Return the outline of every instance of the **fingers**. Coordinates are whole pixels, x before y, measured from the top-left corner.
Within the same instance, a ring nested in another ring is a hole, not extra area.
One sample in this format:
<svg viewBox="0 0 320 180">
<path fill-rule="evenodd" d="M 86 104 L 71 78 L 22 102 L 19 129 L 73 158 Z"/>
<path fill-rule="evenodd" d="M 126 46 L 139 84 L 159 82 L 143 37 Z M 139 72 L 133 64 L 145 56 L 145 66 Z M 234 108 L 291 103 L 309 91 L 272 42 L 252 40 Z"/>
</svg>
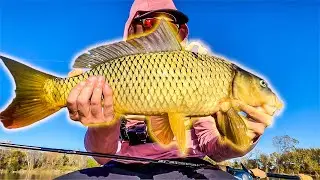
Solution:
<svg viewBox="0 0 320 180">
<path fill-rule="evenodd" d="M 69 111 L 69 115 L 72 120 L 79 121 L 83 124 L 87 126 L 97 124 L 101 124 L 101 123 L 113 120 L 114 116 L 112 90 L 106 82 L 104 76 L 98 77 L 93 76 L 84 82 L 79 83 L 76 87 L 72 89 L 67 100 L 67 106 Z M 103 105 L 104 106 L 102 109 L 102 97 L 104 96 Z"/>
<path fill-rule="evenodd" d="M 208 50 L 202 46 L 199 46 L 198 51 L 199 54 L 208 54 Z"/>
<path fill-rule="evenodd" d="M 197 52 L 197 51 L 199 47 L 198 43 L 196 42 L 192 42 L 188 44 L 185 49 L 189 51 Z"/>
<path fill-rule="evenodd" d="M 257 122 L 254 120 L 250 118 L 249 117 L 247 121 L 246 119 L 246 123 L 248 128 L 247 134 L 252 140 L 254 143 L 264 132 L 266 127 L 265 124 Z"/>
<path fill-rule="evenodd" d="M 136 35 L 138 35 L 144 32 L 143 27 L 141 24 L 137 24 L 133 25 L 130 25 L 128 32 L 127 40 L 128 39 L 130 39 L 136 37 Z"/>
<path fill-rule="evenodd" d="M 207 54 L 208 52 L 208 50 L 199 43 L 197 42 L 191 42 L 191 43 L 187 45 L 185 49 L 189 51 L 191 51 L 201 54 Z"/>
<path fill-rule="evenodd" d="M 255 139 L 256 135 L 257 136 L 255 132 L 251 130 L 248 130 L 247 132 L 247 136 L 251 139 Z"/>
<path fill-rule="evenodd" d="M 274 107 L 264 104 L 266 105 L 263 105 L 263 108 L 266 113 L 272 116 L 274 115 L 277 109 L 278 108 Z"/>
<path fill-rule="evenodd" d="M 135 27 L 135 34 L 138 34 L 136 35 L 143 33 L 143 26 L 141 24 L 137 24 Z"/>
<path fill-rule="evenodd" d="M 105 78 L 102 76 L 101 76 L 97 78 L 97 83 L 93 91 L 93 93 L 91 99 L 91 115 L 98 120 L 99 120 L 103 121 L 102 110 L 101 102 L 102 96 L 102 90 L 105 83 Z"/>
<path fill-rule="evenodd" d="M 185 49 L 185 50 L 190 51 L 192 51 L 193 46 L 192 45 L 193 42 L 192 42 L 188 44 L 186 44 Z"/>
<path fill-rule="evenodd" d="M 134 33 L 135 29 L 131 24 L 128 31 L 127 39 L 128 38 L 132 38 L 130 37 L 134 35 Z"/>
<path fill-rule="evenodd" d="M 90 113 L 90 99 L 92 95 L 94 87 L 97 81 L 97 77 L 93 76 L 94 77 L 90 77 L 86 82 L 85 86 L 81 91 L 77 99 L 78 112 L 80 119 L 80 120 L 86 117 L 89 117 Z"/>
<path fill-rule="evenodd" d="M 179 30 L 178 34 L 179 32 L 179 37 L 181 41 L 185 39 L 188 34 L 187 26 L 184 24 L 182 26 L 181 24 Z"/>
<path fill-rule="evenodd" d="M 68 77 L 71 77 L 79 75 L 83 73 L 83 70 L 81 69 L 76 69 L 72 70 L 72 71 L 68 73 Z"/>
<path fill-rule="evenodd" d="M 113 101 L 112 90 L 110 86 L 106 83 L 105 84 L 103 87 L 104 104 L 103 107 L 103 114 L 106 121 L 109 121 L 113 120 L 114 116 Z"/>
<path fill-rule="evenodd" d="M 79 120 L 78 110 L 77 103 L 77 99 L 81 91 L 85 85 L 85 82 L 80 82 L 79 84 L 72 89 L 67 99 L 67 106 L 69 113 L 70 119 L 77 121 Z"/>
<path fill-rule="evenodd" d="M 265 129 L 265 125 L 262 123 L 256 122 L 253 120 L 249 119 L 247 122 L 248 129 L 252 131 L 257 135 L 261 135 L 263 134 Z"/>
<path fill-rule="evenodd" d="M 254 120 L 267 126 L 271 125 L 272 121 L 272 116 L 269 115 L 265 113 L 260 109 L 258 109 L 254 107 L 247 105 L 241 102 L 237 102 L 237 103 L 239 106 L 240 110 L 244 111 L 246 113 Z"/>
</svg>

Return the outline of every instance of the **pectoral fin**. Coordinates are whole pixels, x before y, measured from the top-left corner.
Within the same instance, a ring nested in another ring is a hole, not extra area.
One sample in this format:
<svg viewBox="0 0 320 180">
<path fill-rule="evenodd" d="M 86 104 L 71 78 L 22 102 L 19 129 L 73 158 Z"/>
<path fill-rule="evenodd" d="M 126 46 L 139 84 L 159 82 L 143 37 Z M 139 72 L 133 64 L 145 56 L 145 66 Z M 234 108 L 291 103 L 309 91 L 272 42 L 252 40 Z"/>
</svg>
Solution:
<svg viewBox="0 0 320 180">
<path fill-rule="evenodd" d="M 174 137 L 174 135 L 171 129 L 169 121 L 167 116 L 157 116 L 159 117 L 154 117 L 151 119 L 150 117 L 146 117 L 148 125 L 148 128 L 149 134 L 154 141 L 158 142 L 163 145 L 167 145 L 171 143 Z"/>
<path fill-rule="evenodd" d="M 176 138 L 177 144 L 180 151 L 182 155 L 185 155 L 186 153 L 187 148 L 186 135 L 186 129 L 185 125 L 184 120 L 185 115 L 180 113 L 168 113 L 169 121 L 171 129 Z"/>
<path fill-rule="evenodd" d="M 238 114 L 234 108 L 231 108 L 225 112 L 218 111 L 216 121 L 217 127 L 222 137 L 220 139 L 221 143 L 225 143 L 232 147 L 235 150 L 242 153 L 247 151 L 248 149 L 251 145 L 251 140 L 247 135 L 247 126 L 243 118 Z"/>
</svg>

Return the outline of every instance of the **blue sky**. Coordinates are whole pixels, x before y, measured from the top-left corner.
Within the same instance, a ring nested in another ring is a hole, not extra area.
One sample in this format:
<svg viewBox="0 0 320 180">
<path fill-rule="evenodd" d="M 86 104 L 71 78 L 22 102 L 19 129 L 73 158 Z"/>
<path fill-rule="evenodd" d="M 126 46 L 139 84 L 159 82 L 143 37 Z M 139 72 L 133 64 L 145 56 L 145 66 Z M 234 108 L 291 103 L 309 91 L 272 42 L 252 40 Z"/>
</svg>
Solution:
<svg viewBox="0 0 320 180">
<path fill-rule="evenodd" d="M 190 39 L 201 39 L 215 52 L 236 61 L 245 66 L 265 76 L 276 89 L 286 104 L 285 111 L 276 120 L 273 126 L 268 128 L 258 144 L 258 148 L 265 152 L 269 153 L 275 150 L 272 144 L 272 137 L 287 134 L 299 140 L 301 147 L 320 147 L 320 134 L 319 59 L 319 3 L 301 0 L 292 1 L 244 0 L 214 0 L 210 1 L 188 0 L 175 0 L 176 6 L 189 16 Z M 66 76 L 71 69 L 70 62 L 75 54 L 87 47 L 100 42 L 109 41 L 122 38 L 123 30 L 132 2 L 131 0 L 105 0 L 65 2 L 59 1 L 34 0 L 14 1 L 5 0 L 0 3 L 0 51 L 19 58 L 32 65 L 57 75 Z M 15 143 L 51 147 L 77 149 L 84 150 L 83 139 L 86 129 L 71 122 L 67 117 L 67 113 L 65 109 L 36 126 L 19 131 L 9 132 L 0 127 L 0 140 L 10 140 Z M 14 94 L 14 86 L 2 63 L 0 69 L 0 104 L 1 110 Z"/>
</svg>

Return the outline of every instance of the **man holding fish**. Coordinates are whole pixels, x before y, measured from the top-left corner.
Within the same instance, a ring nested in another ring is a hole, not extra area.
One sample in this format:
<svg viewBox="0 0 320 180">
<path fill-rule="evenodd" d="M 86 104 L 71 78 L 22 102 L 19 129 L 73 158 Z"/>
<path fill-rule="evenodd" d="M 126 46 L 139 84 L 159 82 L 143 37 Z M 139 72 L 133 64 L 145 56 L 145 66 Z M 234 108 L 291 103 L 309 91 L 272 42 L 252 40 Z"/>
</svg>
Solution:
<svg viewBox="0 0 320 180">
<path fill-rule="evenodd" d="M 186 157 L 197 157 L 202 158 L 207 156 L 216 161 L 221 161 L 242 156 L 249 152 L 257 143 L 260 137 L 264 132 L 265 128 L 269 126 L 272 122 L 274 109 L 268 106 L 260 107 L 254 107 L 246 104 L 241 101 L 236 101 L 237 105 L 241 111 L 245 112 L 249 116 L 245 121 L 247 128 L 246 134 L 250 139 L 251 143 L 251 147 L 245 151 L 241 152 L 237 151 L 230 145 L 220 140 L 221 134 L 216 125 L 216 119 L 219 115 L 219 113 L 204 117 L 197 118 L 190 122 L 191 128 L 186 132 L 187 152 Z M 99 127 L 89 127 L 85 136 L 85 146 L 88 151 L 129 156 L 141 157 L 157 159 L 172 159 L 180 157 L 178 148 L 174 145 L 166 148 L 154 142 L 146 135 L 139 139 L 137 134 L 137 130 L 143 130 L 147 132 L 145 123 L 141 123 L 144 117 L 138 116 L 128 116 L 125 126 L 119 121 L 109 126 Z M 87 80 L 80 83 L 72 90 L 68 97 L 67 102 L 70 118 L 75 121 L 79 121 L 85 125 L 92 125 L 112 121 L 115 117 L 112 99 L 113 93 L 111 88 L 103 76 L 92 76 Z M 154 25 L 159 15 L 164 16 L 171 24 L 173 28 L 177 31 L 182 44 L 186 46 L 186 49 L 193 49 L 194 43 L 187 45 L 188 29 L 186 24 L 188 20 L 186 16 L 177 10 L 172 0 L 135 0 L 132 6 L 128 20 L 125 27 L 124 34 L 125 39 L 133 37 L 144 33 Z M 151 116 L 149 120 L 154 122 L 161 121 L 165 116 Z M 107 163 L 110 159 L 94 158 L 101 164 Z M 82 73 L 82 71 L 77 69 L 70 73 L 71 77 Z M 205 52 L 203 48 L 199 45 L 198 52 Z M 132 136 L 128 136 L 128 131 L 133 132 Z M 137 141 L 135 144 L 131 141 Z M 103 95 L 103 100 L 100 99 Z M 122 138 L 120 141 L 119 136 Z"/>
<path fill-rule="evenodd" d="M 183 159 L 187 157 L 197 160 L 202 158 L 220 161 L 245 155 L 255 146 L 266 127 L 272 123 L 272 118 L 276 111 L 282 109 L 283 104 L 264 79 L 245 70 L 235 63 L 210 53 L 203 53 L 202 45 L 197 53 L 191 50 L 194 45 L 187 43 L 188 29 L 187 25 L 188 19 L 185 15 L 177 10 L 171 0 L 154 0 L 150 1 L 136 0 L 131 9 L 130 16 L 126 24 L 124 36 L 125 40 L 88 49 L 76 58 L 73 68 L 90 69 L 85 72 L 74 72 L 72 77 L 57 77 L 48 73 L 32 68 L 5 55 L 0 55 L 1 59 L 15 80 L 16 90 L 16 95 L 11 103 L 0 114 L 0 120 L 6 129 L 16 129 L 26 127 L 38 122 L 67 106 L 71 120 L 79 121 L 88 128 L 85 138 L 85 146 L 88 151 L 129 156 L 142 157 L 150 159 Z M 95 158 L 99 163 L 104 164 L 110 160 Z"/>
</svg>

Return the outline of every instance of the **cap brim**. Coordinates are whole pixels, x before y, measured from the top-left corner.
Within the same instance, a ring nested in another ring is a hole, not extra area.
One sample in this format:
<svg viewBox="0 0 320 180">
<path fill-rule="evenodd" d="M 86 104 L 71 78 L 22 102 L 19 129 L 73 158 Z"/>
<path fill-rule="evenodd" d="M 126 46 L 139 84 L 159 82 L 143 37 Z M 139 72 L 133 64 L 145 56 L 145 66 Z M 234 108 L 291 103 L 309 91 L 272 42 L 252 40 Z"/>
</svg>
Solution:
<svg viewBox="0 0 320 180">
<path fill-rule="evenodd" d="M 148 11 L 139 11 L 143 13 L 143 14 L 134 18 L 134 20 L 144 19 L 145 18 L 154 17 L 156 14 L 161 13 L 166 13 L 171 15 L 175 17 L 177 25 L 178 24 L 186 24 L 189 20 L 187 16 L 183 13 L 180 11 L 173 9 L 156 9 L 158 10 Z"/>
</svg>

